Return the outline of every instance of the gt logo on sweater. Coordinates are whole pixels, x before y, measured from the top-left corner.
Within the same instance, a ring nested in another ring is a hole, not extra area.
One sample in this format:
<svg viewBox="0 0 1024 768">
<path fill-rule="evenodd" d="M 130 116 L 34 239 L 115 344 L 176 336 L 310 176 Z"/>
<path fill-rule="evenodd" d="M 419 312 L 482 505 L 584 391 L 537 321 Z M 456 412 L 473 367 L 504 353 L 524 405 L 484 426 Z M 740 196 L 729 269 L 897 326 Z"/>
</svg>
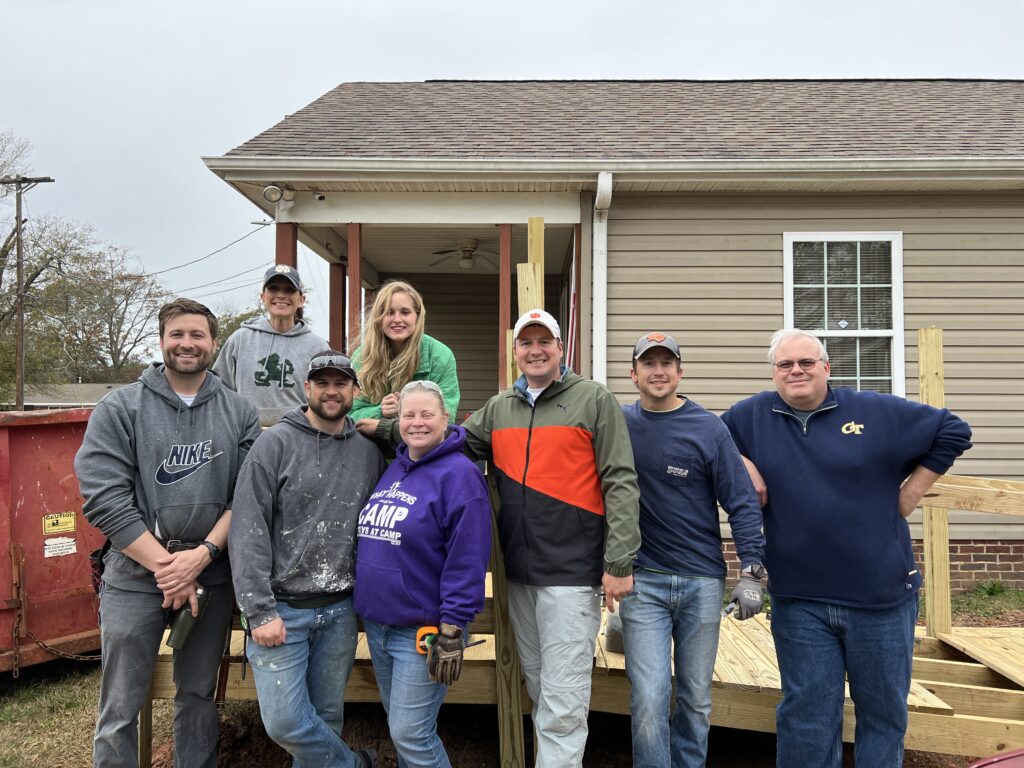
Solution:
<svg viewBox="0 0 1024 768">
<path fill-rule="evenodd" d="M 212 454 L 212 439 L 192 444 L 176 444 L 171 446 L 168 455 L 156 470 L 155 477 L 156 482 L 161 485 L 171 485 L 189 477 L 222 453 Z"/>
<path fill-rule="evenodd" d="M 842 434 L 850 434 L 861 435 L 864 425 L 855 423 L 856 422 L 852 420 L 842 426 L 841 430 Z"/>
</svg>

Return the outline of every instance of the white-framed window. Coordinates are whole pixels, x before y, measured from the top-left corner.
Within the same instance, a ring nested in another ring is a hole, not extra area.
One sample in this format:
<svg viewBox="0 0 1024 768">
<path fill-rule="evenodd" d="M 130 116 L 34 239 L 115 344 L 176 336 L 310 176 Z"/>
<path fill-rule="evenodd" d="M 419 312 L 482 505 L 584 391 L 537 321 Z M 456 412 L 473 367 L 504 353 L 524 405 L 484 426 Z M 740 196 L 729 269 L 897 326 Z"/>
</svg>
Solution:
<svg viewBox="0 0 1024 768">
<path fill-rule="evenodd" d="M 786 232 L 784 236 L 784 326 L 810 331 L 821 337 L 829 352 L 832 384 L 905 396 L 903 301 L 903 256 L 901 232 Z"/>
</svg>

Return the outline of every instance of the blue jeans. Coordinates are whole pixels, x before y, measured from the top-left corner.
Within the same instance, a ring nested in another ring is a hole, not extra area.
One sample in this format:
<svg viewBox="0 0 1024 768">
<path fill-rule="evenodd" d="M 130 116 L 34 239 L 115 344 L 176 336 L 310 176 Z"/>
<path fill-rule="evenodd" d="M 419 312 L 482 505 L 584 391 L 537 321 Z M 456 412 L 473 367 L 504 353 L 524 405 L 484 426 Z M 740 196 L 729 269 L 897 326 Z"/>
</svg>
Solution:
<svg viewBox="0 0 1024 768">
<path fill-rule="evenodd" d="M 344 715 L 344 692 L 353 664 L 357 640 L 356 616 L 350 598 L 319 608 L 294 608 L 283 602 L 277 603 L 277 610 L 286 627 L 285 644 L 269 648 L 258 645 L 250 638 L 247 643 L 247 653 L 253 672 L 263 722 L 269 736 L 292 756 L 294 766 L 319 766 L 335 768 L 359 768 L 363 763 L 341 739 Z"/>
<path fill-rule="evenodd" d="M 711 685 L 718 645 L 724 585 L 723 579 L 682 576 L 637 568 L 634 573 L 635 594 L 620 602 L 626 668 L 631 684 L 631 717 L 634 768 L 699 768 L 705 764 L 711 708 Z M 675 710 L 670 723 L 669 712 L 672 689 L 671 659 L 674 659 L 676 681 Z"/>
<path fill-rule="evenodd" d="M 447 686 L 429 679 L 426 666 L 426 656 L 416 651 L 416 628 L 381 624 L 364 619 L 364 625 L 382 702 L 388 716 L 389 731 L 397 752 L 399 768 L 452 768 L 437 731 L 437 716 L 447 691 Z"/>
<path fill-rule="evenodd" d="M 848 679 L 856 713 L 855 762 L 859 768 L 899 768 L 903 763 L 903 741 L 908 719 L 907 699 L 911 680 L 914 629 L 919 601 L 914 597 L 893 608 L 873 610 L 815 601 L 772 597 L 772 627 L 784 697 L 777 709 L 777 767 L 782 768 L 840 768 L 842 761 L 842 727 L 844 696 L 844 674 Z"/>
</svg>

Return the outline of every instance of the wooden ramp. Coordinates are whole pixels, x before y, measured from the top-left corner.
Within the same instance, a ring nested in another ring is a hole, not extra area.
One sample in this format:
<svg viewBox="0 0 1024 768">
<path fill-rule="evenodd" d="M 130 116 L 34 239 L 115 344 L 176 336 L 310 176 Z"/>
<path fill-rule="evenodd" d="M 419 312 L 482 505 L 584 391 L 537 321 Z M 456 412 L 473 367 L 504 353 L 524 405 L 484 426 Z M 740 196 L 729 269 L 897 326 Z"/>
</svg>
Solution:
<svg viewBox="0 0 1024 768">
<path fill-rule="evenodd" d="M 1004 666 L 999 671 L 942 641 L 921 636 L 915 642 L 914 676 L 908 701 L 909 723 L 906 744 L 908 749 L 972 756 L 989 755 L 1024 747 L 1024 685 L 1005 671 L 1024 675 L 1024 653 L 1008 643 L 1024 641 L 1024 629 L 994 631 L 995 643 L 1002 648 Z M 780 679 L 769 622 L 763 615 L 741 623 L 729 617 L 723 620 L 712 688 L 712 725 L 768 732 L 775 731 L 775 708 L 781 699 Z M 629 715 L 629 687 L 623 655 L 608 651 L 601 637 L 596 656 L 592 709 Z M 844 713 L 844 740 L 852 743 L 855 724 L 854 708 L 848 692 Z M 970 629 L 957 642 L 983 634 Z M 1009 661 L 1015 654 L 1016 664 Z"/>
<path fill-rule="evenodd" d="M 999 628 L 977 627 L 975 628 L 955 628 L 950 633 L 939 633 L 939 639 L 1019 685 L 1024 687 L 1024 628 Z"/>
</svg>

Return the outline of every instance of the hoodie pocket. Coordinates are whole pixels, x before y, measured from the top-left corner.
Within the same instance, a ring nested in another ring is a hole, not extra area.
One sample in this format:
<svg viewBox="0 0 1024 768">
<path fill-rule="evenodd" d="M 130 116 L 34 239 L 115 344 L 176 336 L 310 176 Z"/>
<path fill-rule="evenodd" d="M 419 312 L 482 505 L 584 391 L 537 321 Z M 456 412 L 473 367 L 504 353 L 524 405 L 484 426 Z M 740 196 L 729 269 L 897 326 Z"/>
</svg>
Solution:
<svg viewBox="0 0 1024 768">
<path fill-rule="evenodd" d="M 210 502 L 209 504 L 166 505 L 157 511 L 156 517 L 159 528 L 159 538 L 165 541 L 175 539 L 183 541 L 200 541 L 205 539 L 221 515 L 224 506 Z"/>
<path fill-rule="evenodd" d="M 419 626 L 426 623 L 425 612 L 420 600 L 415 599 L 407 588 L 401 569 L 387 567 L 363 560 L 358 560 L 355 590 L 355 603 L 357 612 L 361 617 L 382 623 L 407 626 Z"/>
</svg>

